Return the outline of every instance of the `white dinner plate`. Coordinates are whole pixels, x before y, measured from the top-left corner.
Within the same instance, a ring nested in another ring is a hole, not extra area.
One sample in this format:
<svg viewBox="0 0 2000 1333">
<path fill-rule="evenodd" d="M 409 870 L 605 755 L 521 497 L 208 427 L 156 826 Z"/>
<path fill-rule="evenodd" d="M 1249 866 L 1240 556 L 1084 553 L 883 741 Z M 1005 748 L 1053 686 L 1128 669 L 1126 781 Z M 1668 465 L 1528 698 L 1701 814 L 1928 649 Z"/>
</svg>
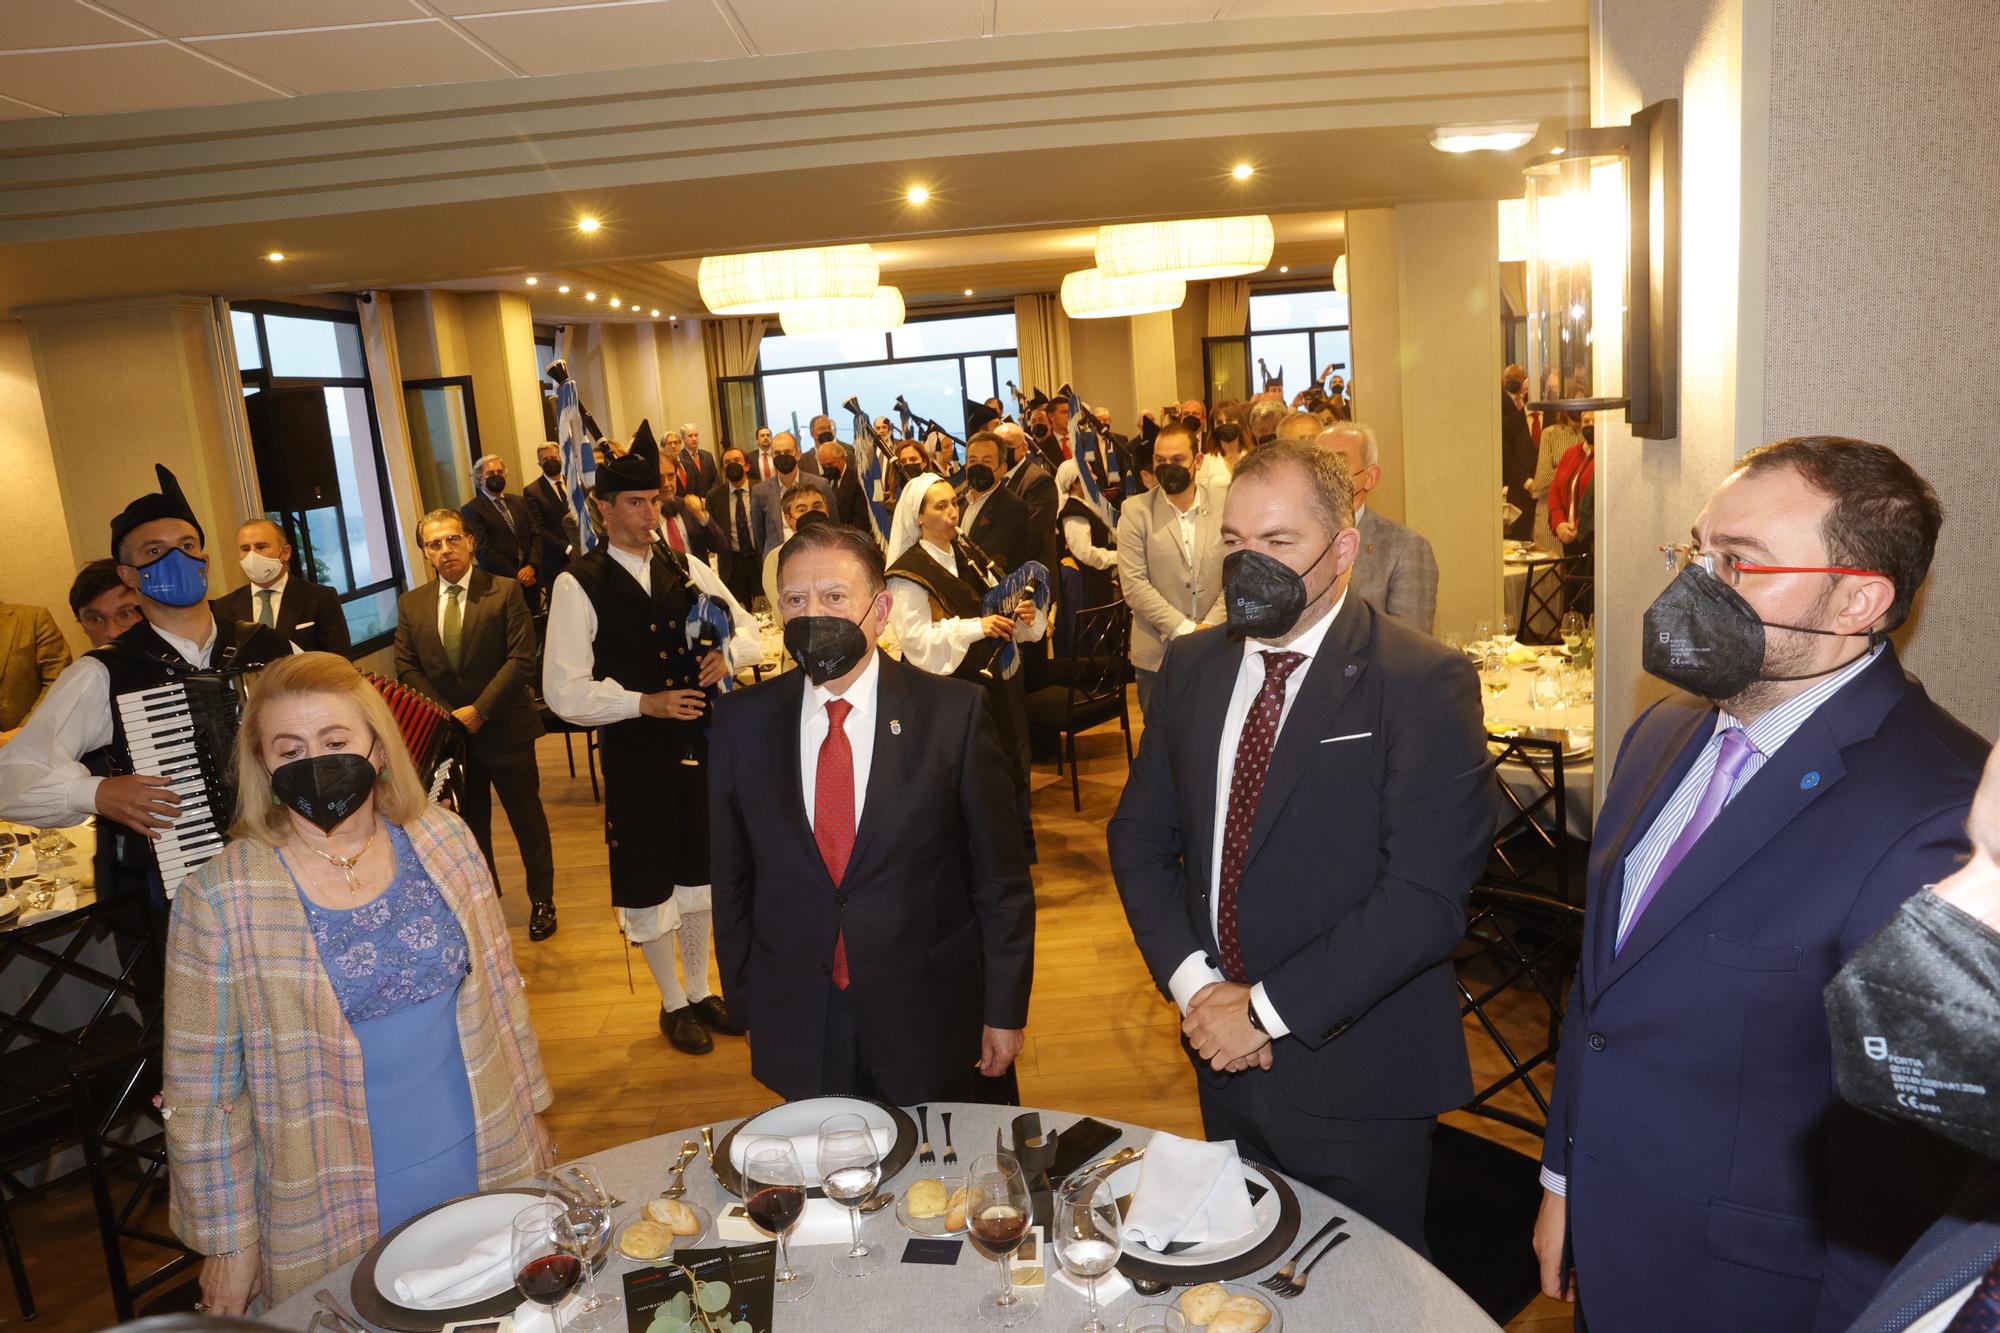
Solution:
<svg viewBox="0 0 2000 1333">
<path fill-rule="evenodd" d="M 1168 1267 L 1200 1267 L 1225 1261 L 1247 1253 L 1265 1240 L 1279 1226 L 1281 1200 L 1270 1179 L 1261 1168 L 1248 1161 L 1239 1161 L 1241 1171 L 1253 1194 L 1262 1193 L 1253 1204 L 1253 1227 L 1247 1234 L 1227 1241 L 1203 1241 L 1172 1253 L 1157 1252 L 1141 1244 L 1129 1242 L 1126 1253 L 1149 1264 Z M 1127 1200 L 1138 1186 L 1144 1162 L 1132 1162 L 1112 1172 L 1107 1179 L 1115 1199 Z"/>
<path fill-rule="evenodd" d="M 376 1264 L 375 1285 L 384 1299 L 394 1305 L 410 1308 L 395 1292 L 395 1278 L 414 1269 L 438 1267 L 456 1262 L 485 1237 L 510 1231 L 514 1217 L 543 1195 L 521 1190 L 476 1195 L 443 1207 L 413 1222 L 385 1246 Z M 433 1308 L 455 1308 L 495 1297 L 514 1285 L 512 1267 L 496 1275 L 490 1285 L 474 1294 L 454 1297 L 448 1306 Z"/>
<path fill-rule="evenodd" d="M 885 1158 L 895 1144 L 898 1130 L 888 1110 L 869 1101 L 831 1095 L 781 1104 L 751 1117 L 735 1130 L 730 1146 L 730 1161 L 740 1175 L 751 1140 L 761 1137 L 792 1138 L 809 1186 L 818 1183 L 817 1138 L 822 1122 L 838 1114 L 859 1115 L 866 1123 Z"/>
</svg>

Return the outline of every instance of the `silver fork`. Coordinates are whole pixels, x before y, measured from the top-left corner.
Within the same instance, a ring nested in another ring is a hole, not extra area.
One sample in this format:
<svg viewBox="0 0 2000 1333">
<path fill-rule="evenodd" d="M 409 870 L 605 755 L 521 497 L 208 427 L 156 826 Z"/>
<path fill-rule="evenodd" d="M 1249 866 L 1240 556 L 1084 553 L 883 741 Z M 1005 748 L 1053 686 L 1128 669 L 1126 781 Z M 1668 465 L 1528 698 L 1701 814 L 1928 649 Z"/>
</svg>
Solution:
<svg viewBox="0 0 2000 1333">
<path fill-rule="evenodd" d="M 1295 1298 L 1305 1292 L 1310 1271 L 1333 1250 L 1350 1238 L 1350 1233 L 1342 1232 L 1333 1237 L 1296 1278 L 1291 1280 L 1283 1287 L 1276 1289 L 1276 1293 L 1279 1297 L 1287 1299 Z"/>
<path fill-rule="evenodd" d="M 624 1205 L 625 1201 L 611 1194 L 603 1186 L 594 1184 L 573 1166 L 567 1168 L 567 1177 L 578 1189 L 587 1189 L 595 1198 L 598 1206 L 608 1209 L 613 1209 Z"/>
<path fill-rule="evenodd" d="M 920 1122 L 920 1149 L 918 1155 L 919 1163 L 932 1164 L 937 1161 L 937 1157 L 929 1141 L 928 1126 L 928 1106 L 920 1106 L 917 1110 Z"/>
<path fill-rule="evenodd" d="M 946 1164 L 954 1164 L 958 1162 L 958 1155 L 952 1141 L 952 1112 L 942 1112 L 941 1114 L 946 1142 L 946 1147 L 941 1160 Z"/>
<path fill-rule="evenodd" d="M 323 1287 L 314 1293 L 314 1300 L 322 1307 L 313 1314 L 314 1325 L 324 1322 L 332 1327 L 336 1333 L 361 1333 L 361 1326 L 340 1307 L 329 1289 Z"/>
<path fill-rule="evenodd" d="M 1258 1285 L 1277 1293 L 1290 1284 L 1299 1262 L 1308 1252 L 1331 1232 L 1345 1223 L 1345 1218 L 1336 1216 L 1327 1223 L 1304 1244 L 1283 1267 L 1260 1281 Z"/>
</svg>

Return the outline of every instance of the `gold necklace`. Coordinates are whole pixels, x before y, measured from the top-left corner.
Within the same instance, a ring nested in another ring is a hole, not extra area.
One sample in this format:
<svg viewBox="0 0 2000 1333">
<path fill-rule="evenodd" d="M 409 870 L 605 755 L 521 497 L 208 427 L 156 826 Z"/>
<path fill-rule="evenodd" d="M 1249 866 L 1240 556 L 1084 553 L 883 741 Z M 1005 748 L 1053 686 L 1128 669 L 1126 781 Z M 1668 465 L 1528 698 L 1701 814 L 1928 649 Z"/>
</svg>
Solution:
<svg viewBox="0 0 2000 1333">
<path fill-rule="evenodd" d="M 350 857 L 339 857 L 305 843 L 307 849 L 342 871 L 349 893 L 358 895 L 360 890 L 355 874 L 355 868 L 370 849 L 380 826 L 371 830 L 361 849 Z"/>
</svg>

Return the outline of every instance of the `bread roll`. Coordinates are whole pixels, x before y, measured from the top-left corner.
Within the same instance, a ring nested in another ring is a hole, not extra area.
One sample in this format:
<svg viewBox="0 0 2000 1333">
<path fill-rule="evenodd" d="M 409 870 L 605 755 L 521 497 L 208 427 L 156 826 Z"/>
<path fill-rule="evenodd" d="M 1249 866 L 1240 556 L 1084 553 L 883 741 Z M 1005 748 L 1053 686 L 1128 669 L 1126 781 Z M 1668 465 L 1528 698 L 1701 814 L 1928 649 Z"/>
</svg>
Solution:
<svg viewBox="0 0 2000 1333">
<path fill-rule="evenodd" d="M 1206 1326 L 1230 1297 L 1219 1284 L 1210 1283 L 1193 1287 L 1182 1293 L 1178 1300 L 1180 1310 L 1190 1324 Z"/>
<path fill-rule="evenodd" d="M 698 1217 L 688 1206 L 677 1200 L 657 1197 L 648 1201 L 644 1209 L 646 1215 L 651 1221 L 668 1227 L 675 1236 L 694 1236 L 702 1229 Z"/>
<path fill-rule="evenodd" d="M 965 1230 L 967 1225 L 966 1206 L 969 1193 L 967 1186 L 960 1186 L 951 1193 L 947 1207 L 945 1224 L 948 1231 L 956 1232 Z"/>
<path fill-rule="evenodd" d="M 1207 1325 L 1207 1333 L 1260 1333 L 1271 1321 L 1271 1312 L 1259 1299 L 1247 1296 L 1232 1296 L 1225 1300 Z"/>
<path fill-rule="evenodd" d="M 949 1202 L 947 1192 L 942 1181 L 935 1178 L 925 1178 L 914 1182 L 907 1191 L 906 1201 L 909 1214 L 914 1219 L 926 1219 L 944 1216 L 948 1212 Z"/>
<path fill-rule="evenodd" d="M 625 1230 L 620 1241 L 620 1250 L 630 1257 L 642 1260 L 656 1259 L 665 1254 L 673 1245 L 673 1233 L 665 1226 L 650 1220 L 639 1220 L 630 1224 Z"/>
</svg>

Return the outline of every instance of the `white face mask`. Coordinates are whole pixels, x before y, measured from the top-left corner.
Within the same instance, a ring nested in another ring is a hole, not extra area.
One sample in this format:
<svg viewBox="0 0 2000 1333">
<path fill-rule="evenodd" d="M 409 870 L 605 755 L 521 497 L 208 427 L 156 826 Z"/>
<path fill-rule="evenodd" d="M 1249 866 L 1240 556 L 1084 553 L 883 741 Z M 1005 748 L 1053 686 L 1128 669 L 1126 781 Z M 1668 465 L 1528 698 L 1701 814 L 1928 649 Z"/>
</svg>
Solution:
<svg viewBox="0 0 2000 1333">
<path fill-rule="evenodd" d="M 253 584 L 261 586 L 274 582 L 284 571 L 283 563 L 274 558 L 254 550 L 242 556 L 240 565 Z"/>
</svg>

